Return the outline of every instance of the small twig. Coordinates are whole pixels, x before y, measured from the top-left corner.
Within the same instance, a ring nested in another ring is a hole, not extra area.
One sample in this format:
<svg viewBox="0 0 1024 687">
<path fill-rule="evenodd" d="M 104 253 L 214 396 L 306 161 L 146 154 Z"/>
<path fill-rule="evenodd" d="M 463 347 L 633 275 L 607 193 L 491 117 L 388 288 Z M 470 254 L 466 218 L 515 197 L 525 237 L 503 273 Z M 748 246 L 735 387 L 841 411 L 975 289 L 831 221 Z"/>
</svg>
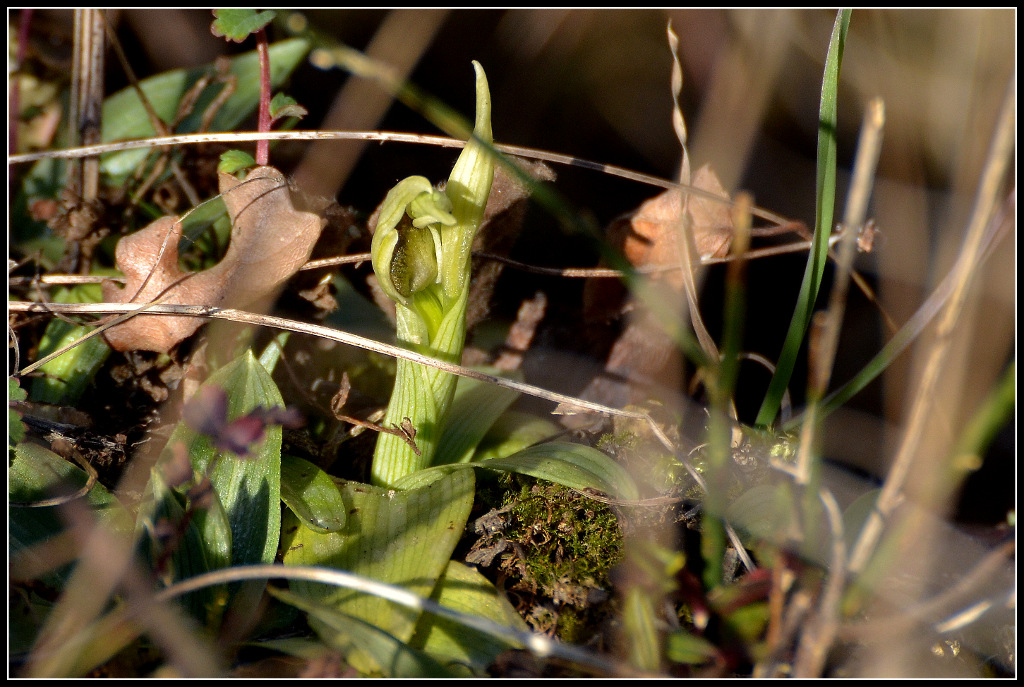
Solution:
<svg viewBox="0 0 1024 687">
<path fill-rule="evenodd" d="M 258 118 L 258 131 L 263 134 L 270 131 L 271 122 L 270 107 L 270 100 L 271 82 L 269 52 L 267 35 L 263 28 L 256 32 L 260 72 L 260 94 Z M 269 139 L 263 138 L 257 141 L 256 158 L 256 163 L 261 166 L 267 166 L 269 159 Z"/>
</svg>

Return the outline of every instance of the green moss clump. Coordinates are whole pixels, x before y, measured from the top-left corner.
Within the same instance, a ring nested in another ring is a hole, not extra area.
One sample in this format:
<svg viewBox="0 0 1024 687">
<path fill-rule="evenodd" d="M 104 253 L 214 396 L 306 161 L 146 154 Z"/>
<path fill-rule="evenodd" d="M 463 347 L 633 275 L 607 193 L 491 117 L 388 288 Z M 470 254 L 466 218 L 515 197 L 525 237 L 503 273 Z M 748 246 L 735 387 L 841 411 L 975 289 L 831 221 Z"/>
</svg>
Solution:
<svg viewBox="0 0 1024 687">
<path fill-rule="evenodd" d="M 571 605 L 583 608 L 605 598 L 609 572 L 622 559 L 622 533 L 616 516 L 606 505 L 598 503 L 570 489 L 558 485 L 524 481 L 518 493 L 509 492 L 504 505 L 509 506 L 509 520 L 504 532 L 505 539 L 518 544 L 524 555 L 525 579 L 529 579 L 558 605 Z"/>
</svg>

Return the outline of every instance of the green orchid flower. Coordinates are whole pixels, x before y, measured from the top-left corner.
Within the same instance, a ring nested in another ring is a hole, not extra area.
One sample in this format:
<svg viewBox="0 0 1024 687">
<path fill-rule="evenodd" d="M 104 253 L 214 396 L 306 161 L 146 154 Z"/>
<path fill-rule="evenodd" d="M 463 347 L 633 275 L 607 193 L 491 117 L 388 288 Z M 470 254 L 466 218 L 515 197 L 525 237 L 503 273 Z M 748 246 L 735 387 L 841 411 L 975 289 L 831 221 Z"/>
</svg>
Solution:
<svg viewBox="0 0 1024 687">
<path fill-rule="evenodd" d="M 456 364 L 460 361 L 466 333 L 466 313 L 470 281 L 471 247 L 482 220 L 493 177 L 494 162 L 491 150 L 490 96 L 485 73 L 476 61 L 476 115 L 474 132 L 456 163 L 444 190 L 437 190 L 421 175 L 402 180 L 389 192 L 382 206 L 372 244 L 372 264 L 382 291 L 396 303 L 397 339 L 412 349 Z M 373 483 L 389 487 L 402 477 L 432 465 L 447 411 L 454 393 L 456 376 L 399 358 L 394 389 L 383 426 L 402 429 L 402 434 L 380 433 L 371 469 Z"/>
</svg>

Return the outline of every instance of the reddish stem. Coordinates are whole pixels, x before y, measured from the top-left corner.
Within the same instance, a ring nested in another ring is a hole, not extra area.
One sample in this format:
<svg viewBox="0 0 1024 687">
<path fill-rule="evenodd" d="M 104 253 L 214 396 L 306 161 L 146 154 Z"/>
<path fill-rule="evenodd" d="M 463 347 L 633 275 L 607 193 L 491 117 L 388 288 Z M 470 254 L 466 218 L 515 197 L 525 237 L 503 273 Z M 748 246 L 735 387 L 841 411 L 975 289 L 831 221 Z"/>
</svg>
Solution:
<svg viewBox="0 0 1024 687">
<path fill-rule="evenodd" d="M 261 29 L 257 33 L 257 47 L 260 69 L 260 96 L 258 122 L 258 133 L 269 133 L 271 124 L 270 106 L 271 94 L 271 85 L 270 66 L 267 35 L 265 30 Z M 269 140 L 262 139 L 257 142 L 256 159 L 257 164 L 261 166 L 267 165 L 269 160 Z"/>
</svg>

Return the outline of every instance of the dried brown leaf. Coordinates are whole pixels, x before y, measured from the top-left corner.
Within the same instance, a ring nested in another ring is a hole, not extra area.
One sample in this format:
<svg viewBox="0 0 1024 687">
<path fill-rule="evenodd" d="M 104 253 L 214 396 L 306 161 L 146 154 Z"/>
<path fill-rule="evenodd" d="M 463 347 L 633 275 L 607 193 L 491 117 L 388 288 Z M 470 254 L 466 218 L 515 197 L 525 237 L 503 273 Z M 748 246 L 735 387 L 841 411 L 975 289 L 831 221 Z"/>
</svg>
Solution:
<svg viewBox="0 0 1024 687">
<path fill-rule="evenodd" d="M 220 175 L 220 190 L 232 222 L 230 245 L 220 263 L 206 270 L 194 273 L 181 270 L 178 265 L 178 244 L 182 231 L 179 217 L 164 217 L 120 241 L 116 250 L 117 267 L 127 276 L 124 289 L 112 284 L 104 284 L 104 300 L 119 303 L 147 303 L 153 301 L 172 304 L 246 308 L 265 301 L 307 261 L 325 223 L 316 208 L 304 208 L 305 201 L 292 192 L 281 172 L 271 167 L 257 167 L 242 182 L 229 175 Z M 115 350 L 148 350 L 165 352 L 195 332 L 204 321 L 197 318 L 142 316 L 107 330 L 106 338 Z"/>
<path fill-rule="evenodd" d="M 681 213 L 683 208 L 678 191 L 669 189 L 641 204 L 637 211 L 627 218 L 617 220 L 607 229 L 607 239 L 612 246 L 621 252 L 630 263 L 636 268 L 679 266 L 682 253 L 680 249 Z M 733 233 L 730 204 L 691 194 L 686 204 L 697 252 L 701 258 L 727 256 Z M 586 285 L 584 297 L 586 318 L 590 321 L 615 319 L 622 311 L 621 307 L 625 292 L 620 282 L 607 279 L 589 279 Z M 697 171 L 693 179 L 693 187 L 721 197 L 726 201 L 731 200 L 710 165 L 706 164 Z M 682 291 L 685 280 L 681 269 L 651 275 L 652 280 L 664 280 L 678 292 Z"/>
<path fill-rule="evenodd" d="M 626 258 L 636 267 L 672 265 L 679 261 L 680 251 L 678 245 L 682 205 L 677 191 L 670 189 L 643 203 L 630 220 L 629 231 L 623 235 L 621 248 Z M 731 243 L 733 228 L 729 203 L 715 201 L 695 194 L 690 196 L 687 205 L 695 244 L 701 257 L 726 257 Z M 696 173 L 692 184 L 696 188 L 717 195 L 728 201 L 728 196 L 710 165 L 703 165 Z M 670 272 L 666 279 L 677 288 L 682 288 L 682 275 L 678 272 Z"/>
</svg>

